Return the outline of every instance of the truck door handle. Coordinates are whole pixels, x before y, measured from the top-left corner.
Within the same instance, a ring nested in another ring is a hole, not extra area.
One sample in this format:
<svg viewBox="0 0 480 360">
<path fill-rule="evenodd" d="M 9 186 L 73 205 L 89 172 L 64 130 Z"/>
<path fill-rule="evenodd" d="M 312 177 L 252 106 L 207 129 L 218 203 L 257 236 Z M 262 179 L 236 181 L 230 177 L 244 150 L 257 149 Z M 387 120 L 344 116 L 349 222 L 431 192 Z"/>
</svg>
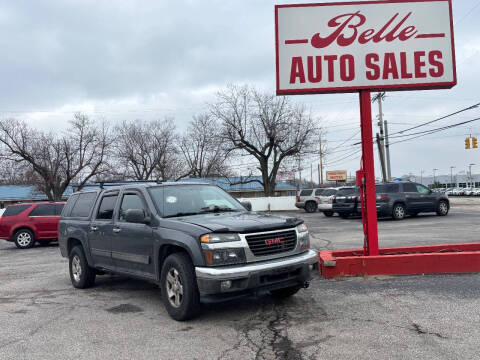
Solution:
<svg viewBox="0 0 480 360">
<path fill-rule="evenodd" d="M 122 232 L 121 231 L 121 229 L 119 228 L 113 228 L 113 232 L 116 233 Z"/>
<path fill-rule="evenodd" d="M 98 227 L 96 226 L 91 226 L 90 229 L 92 231 L 97 231 L 98 229 Z"/>
</svg>

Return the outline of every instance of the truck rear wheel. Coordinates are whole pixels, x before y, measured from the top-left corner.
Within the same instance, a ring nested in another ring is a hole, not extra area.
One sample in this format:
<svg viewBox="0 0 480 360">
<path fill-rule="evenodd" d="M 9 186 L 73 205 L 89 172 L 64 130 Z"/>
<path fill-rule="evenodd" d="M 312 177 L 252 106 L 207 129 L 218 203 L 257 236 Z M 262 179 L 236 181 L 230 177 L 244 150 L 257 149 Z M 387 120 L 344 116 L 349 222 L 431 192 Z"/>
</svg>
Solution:
<svg viewBox="0 0 480 360">
<path fill-rule="evenodd" d="M 199 294 L 197 286 L 195 273 L 193 265 L 189 257 L 186 253 L 174 253 L 166 258 L 162 267 L 161 278 L 161 284 L 162 298 L 167 311 L 172 318 L 178 321 L 184 321 L 192 318 L 198 313 L 200 306 Z"/>
<path fill-rule="evenodd" d="M 74 246 L 69 255 L 69 269 L 71 281 L 73 286 L 81 289 L 90 287 L 94 285 L 95 281 L 96 274 L 95 269 L 89 266 L 83 251 L 82 247 L 78 246 Z"/>
<path fill-rule="evenodd" d="M 308 213 L 313 213 L 317 211 L 317 207 L 318 207 L 317 203 L 314 201 L 308 201 L 305 205 L 305 211 Z"/>
<path fill-rule="evenodd" d="M 275 290 L 270 291 L 270 293 L 273 297 L 280 298 L 287 298 L 294 295 L 295 294 L 299 291 L 301 287 L 299 286 L 292 286 L 294 287 L 289 287 L 281 289 Z"/>
</svg>

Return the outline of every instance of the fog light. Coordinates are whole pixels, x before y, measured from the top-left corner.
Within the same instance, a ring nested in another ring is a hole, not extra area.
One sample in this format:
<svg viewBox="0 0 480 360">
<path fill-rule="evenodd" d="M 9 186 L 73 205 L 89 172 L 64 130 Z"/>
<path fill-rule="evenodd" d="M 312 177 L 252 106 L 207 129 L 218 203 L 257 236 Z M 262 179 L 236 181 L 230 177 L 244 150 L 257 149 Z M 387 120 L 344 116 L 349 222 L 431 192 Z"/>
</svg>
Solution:
<svg viewBox="0 0 480 360">
<path fill-rule="evenodd" d="M 221 290 L 224 291 L 230 289 L 232 285 L 232 281 L 228 280 L 224 281 L 221 281 Z"/>
</svg>

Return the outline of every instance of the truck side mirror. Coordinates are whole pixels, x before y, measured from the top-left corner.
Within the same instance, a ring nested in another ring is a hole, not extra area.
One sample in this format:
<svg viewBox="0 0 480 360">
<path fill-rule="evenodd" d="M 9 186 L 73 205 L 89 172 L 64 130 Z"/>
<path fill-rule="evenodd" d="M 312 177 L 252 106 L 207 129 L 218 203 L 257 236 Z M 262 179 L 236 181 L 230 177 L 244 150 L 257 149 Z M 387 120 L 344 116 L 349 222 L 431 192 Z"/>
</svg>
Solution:
<svg viewBox="0 0 480 360">
<path fill-rule="evenodd" d="M 246 210 L 251 211 L 252 211 L 252 206 L 251 202 L 247 201 L 242 202 L 241 203 L 245 208 Z"/>
<path fill-rule="evenodd" d="M 135 223 L 148 223 L 150 220 L 148 216 L 146 216 L 145 211 L 142 209 L 127 209 L 125 213 L 125 220 L 126 222 Z"/>
</svg>

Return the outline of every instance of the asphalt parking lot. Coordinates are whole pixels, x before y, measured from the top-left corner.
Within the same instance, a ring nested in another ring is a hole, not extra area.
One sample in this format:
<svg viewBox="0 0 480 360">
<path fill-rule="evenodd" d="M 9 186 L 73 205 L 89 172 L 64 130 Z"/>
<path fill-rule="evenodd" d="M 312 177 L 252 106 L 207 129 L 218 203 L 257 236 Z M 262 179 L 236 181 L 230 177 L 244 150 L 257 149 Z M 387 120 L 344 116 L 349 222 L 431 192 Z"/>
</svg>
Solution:
<svg viewBox="0 0 480 360">
<path fill-rule="evenodd" d="M 162 306 L 159 288 L 146 282 L 108 275 L 98 277 L 95 288 L 79 291 L 71 286 L 67 271 L 67 261 L 60 257 L 57 245 L 20 251 L 11 243 L 1 241 L 0 249 L 0 359 L 142 359 L 147 358 L 170 359 L 325 359 L 469 359 L 478 358 L 480 290 L 478 274 L 354 278 L 337 280 L 315 278 L 308 290 L 303 290 L 291 299 L 280 301 L 271 298 L 247 299 L 221 304 L 205 306 L 202 316 L 192 321 L 181 323 L 171 320 Z M 448 217 L 426 215 L 399 221 L 383 220 L 379 222 L 380 246 L 479 241 L 480 208 L 477 204 L 454 204 Z M 321 213 L 307 214 L 294 213 L 304 217 L 312 233 L 312 245 L 319 249 L 362 247 L 361 219 L 326 218 Z"/>
</svg>

